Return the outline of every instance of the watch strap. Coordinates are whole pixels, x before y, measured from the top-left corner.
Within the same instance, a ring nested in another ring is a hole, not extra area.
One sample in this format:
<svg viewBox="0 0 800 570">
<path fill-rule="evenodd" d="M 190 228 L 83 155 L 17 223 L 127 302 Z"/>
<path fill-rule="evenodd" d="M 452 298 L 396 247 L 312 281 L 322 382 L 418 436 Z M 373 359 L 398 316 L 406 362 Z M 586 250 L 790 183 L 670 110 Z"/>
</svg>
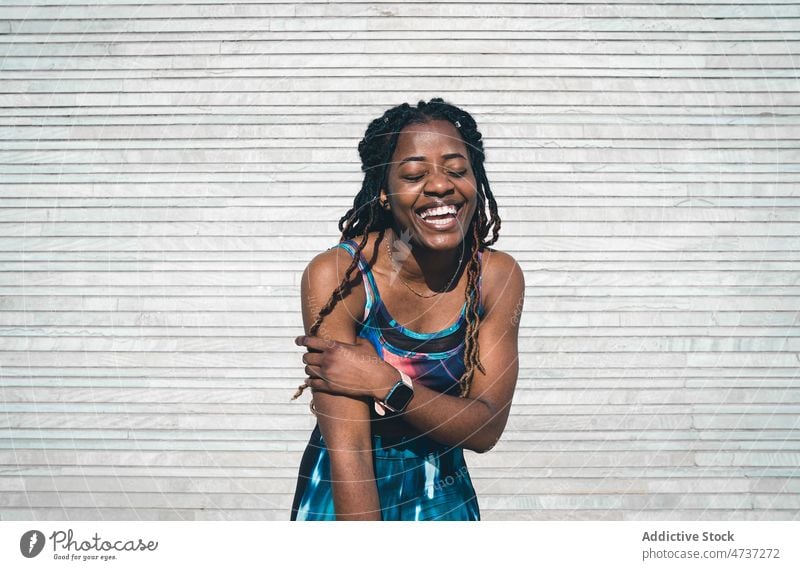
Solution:
<svg viewBox="0 0 800 570">
<path fill-rule="evenodd" d="M 392 388 L 389 393 L 390 393 L 394 390 L 394 386 L 401 382 L 406 385 L 413 389 L 413 383 L 410 377 L 406 373 L 399 369 L 400 378 L 399 379 Z M 381 416 L 385 416 L 388 409 L 389 409 L 384 403 L 384 402 L 376 398 L 374 400 L 374 407 L 377 414 Z"/>
</svg>

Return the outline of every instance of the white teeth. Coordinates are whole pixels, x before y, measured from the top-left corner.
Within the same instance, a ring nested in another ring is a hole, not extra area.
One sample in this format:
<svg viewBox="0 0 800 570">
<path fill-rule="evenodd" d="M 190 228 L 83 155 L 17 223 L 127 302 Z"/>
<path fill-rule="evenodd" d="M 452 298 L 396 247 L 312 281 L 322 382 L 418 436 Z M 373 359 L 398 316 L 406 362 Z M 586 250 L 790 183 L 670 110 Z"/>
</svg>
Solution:
<svg viewBox="0 0 800 570">
<path fill-rule="evenodd" d="M 447 205 L 428 209 L 423 211 L 419 214 L 422 219 L 425 219 L 430 216 L 449 214 L 456 215 L 457 210 L 455 205 Z M 431 220 L 432 222 L 435 220 Z"/>
<path fill-rule="evenodd" d="M 426 222 L 427 223 L 435 225 L 446 225 L 450 224 L 451 220 L 452 219 L 432 219 L 430 220 L 425 220 Z"/>
</svg>

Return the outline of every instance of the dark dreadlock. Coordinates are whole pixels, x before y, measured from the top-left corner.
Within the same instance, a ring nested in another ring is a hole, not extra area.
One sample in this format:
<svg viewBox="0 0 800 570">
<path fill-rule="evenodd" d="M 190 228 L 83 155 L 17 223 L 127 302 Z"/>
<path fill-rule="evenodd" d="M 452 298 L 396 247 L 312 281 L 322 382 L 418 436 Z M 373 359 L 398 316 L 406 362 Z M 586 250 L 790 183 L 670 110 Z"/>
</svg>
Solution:
<svg viewBox="0 0 800 570">
<path fill-rule="evenodd" d="M 434 120 L 445 120 L 453 124 L 460 133 L 466 145 L 477 185 L 478 204 L 468 233 L 471 249 L 470 257 L 467 264 L 468 280 L 465 294 L 466 298 L 465 370 L 459 381 L 462 398 L 469 394 L 475 367 L 485 372 L 479 358 L 478 331 L 480 320 L 478 313 L 479 300 L 475 294 L 480 273 L 478 253 L 497 241 L 501 222 L 485 171 L 482 137 L 472 116 L 465 111 L 438 98 L 433 98 L 428 102 L 420 101 L 415 108 L 405 103 L 388 110 L 380 117 L 371 122 L 358 146 L 364 177 L 361 189 L 354 199 L 353 207 L 340 219 L 338 226 L 342 233 L 340 243 L 358 236 L 362 238 L 342 281 L 318 315 L 309 332 L 309 336 L 316 335 L 324 317 L 331 312 L 351 282 L 351 275 L 357 266 L 360 252 L 365 248 L 370 230 L 380 231 L 382 236 L 386 228 L 391 227 L 392 214 L 379 207 L 379 193 L 385 184 L 400 131 L 409 124 L 424 124 Z M 297 398 L 306 386 L 302 384 L 292 398 Z M 488 202 L 490 218 L 486 216 L 486 202 Z M 494 236 L 487 240 L 491 230 Z"/>
</svg>

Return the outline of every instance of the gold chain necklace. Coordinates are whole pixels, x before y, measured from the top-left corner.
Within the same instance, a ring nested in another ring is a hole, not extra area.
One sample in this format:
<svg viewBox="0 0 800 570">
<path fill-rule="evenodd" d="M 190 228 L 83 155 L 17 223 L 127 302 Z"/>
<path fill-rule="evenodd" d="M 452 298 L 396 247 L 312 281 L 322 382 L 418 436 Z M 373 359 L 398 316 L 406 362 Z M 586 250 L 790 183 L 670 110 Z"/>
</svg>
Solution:
<svg viewBox="0 0 800 570">
<path fill-rule="evenodd" d="M 431 294 L 427 295 L 422 294 L 413 289 L 400 275 L 400 271 L 398 268 L 397 272 L 397 276 L 404 285 L 407 288 L 413 293 L 419 297 L 424 298 L 431 298 L 442 293 L 442 291 L 436 291 Z M 396 264 L 394 259 L 392 253 L 391 247 L 388 240 L 386 242 L 387 246 L 387 250 L 389 257 L 391 263 L 394 269 Z M 459 263 L 460 268 L 462 261 L 460 258 Z M 392 243 L 393 245 L 394 240 L 393 238 Z"/>
</svg>

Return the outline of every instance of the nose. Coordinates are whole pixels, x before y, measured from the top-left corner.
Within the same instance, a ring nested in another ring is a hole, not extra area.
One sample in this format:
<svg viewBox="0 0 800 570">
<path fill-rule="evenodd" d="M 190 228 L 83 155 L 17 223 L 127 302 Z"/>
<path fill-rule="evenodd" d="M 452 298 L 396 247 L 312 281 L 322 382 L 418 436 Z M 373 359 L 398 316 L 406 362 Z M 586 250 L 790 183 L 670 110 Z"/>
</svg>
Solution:
<svg viewBox="0 0 800 570">
<path fill-rule="evenodd" d="M 434 167 L 424 187 L 425 192 L 441 192 L 451 190 L 453 189 L 453 184 L 449 177 L 445 175 L 444 169 Z"/>
</svg>

